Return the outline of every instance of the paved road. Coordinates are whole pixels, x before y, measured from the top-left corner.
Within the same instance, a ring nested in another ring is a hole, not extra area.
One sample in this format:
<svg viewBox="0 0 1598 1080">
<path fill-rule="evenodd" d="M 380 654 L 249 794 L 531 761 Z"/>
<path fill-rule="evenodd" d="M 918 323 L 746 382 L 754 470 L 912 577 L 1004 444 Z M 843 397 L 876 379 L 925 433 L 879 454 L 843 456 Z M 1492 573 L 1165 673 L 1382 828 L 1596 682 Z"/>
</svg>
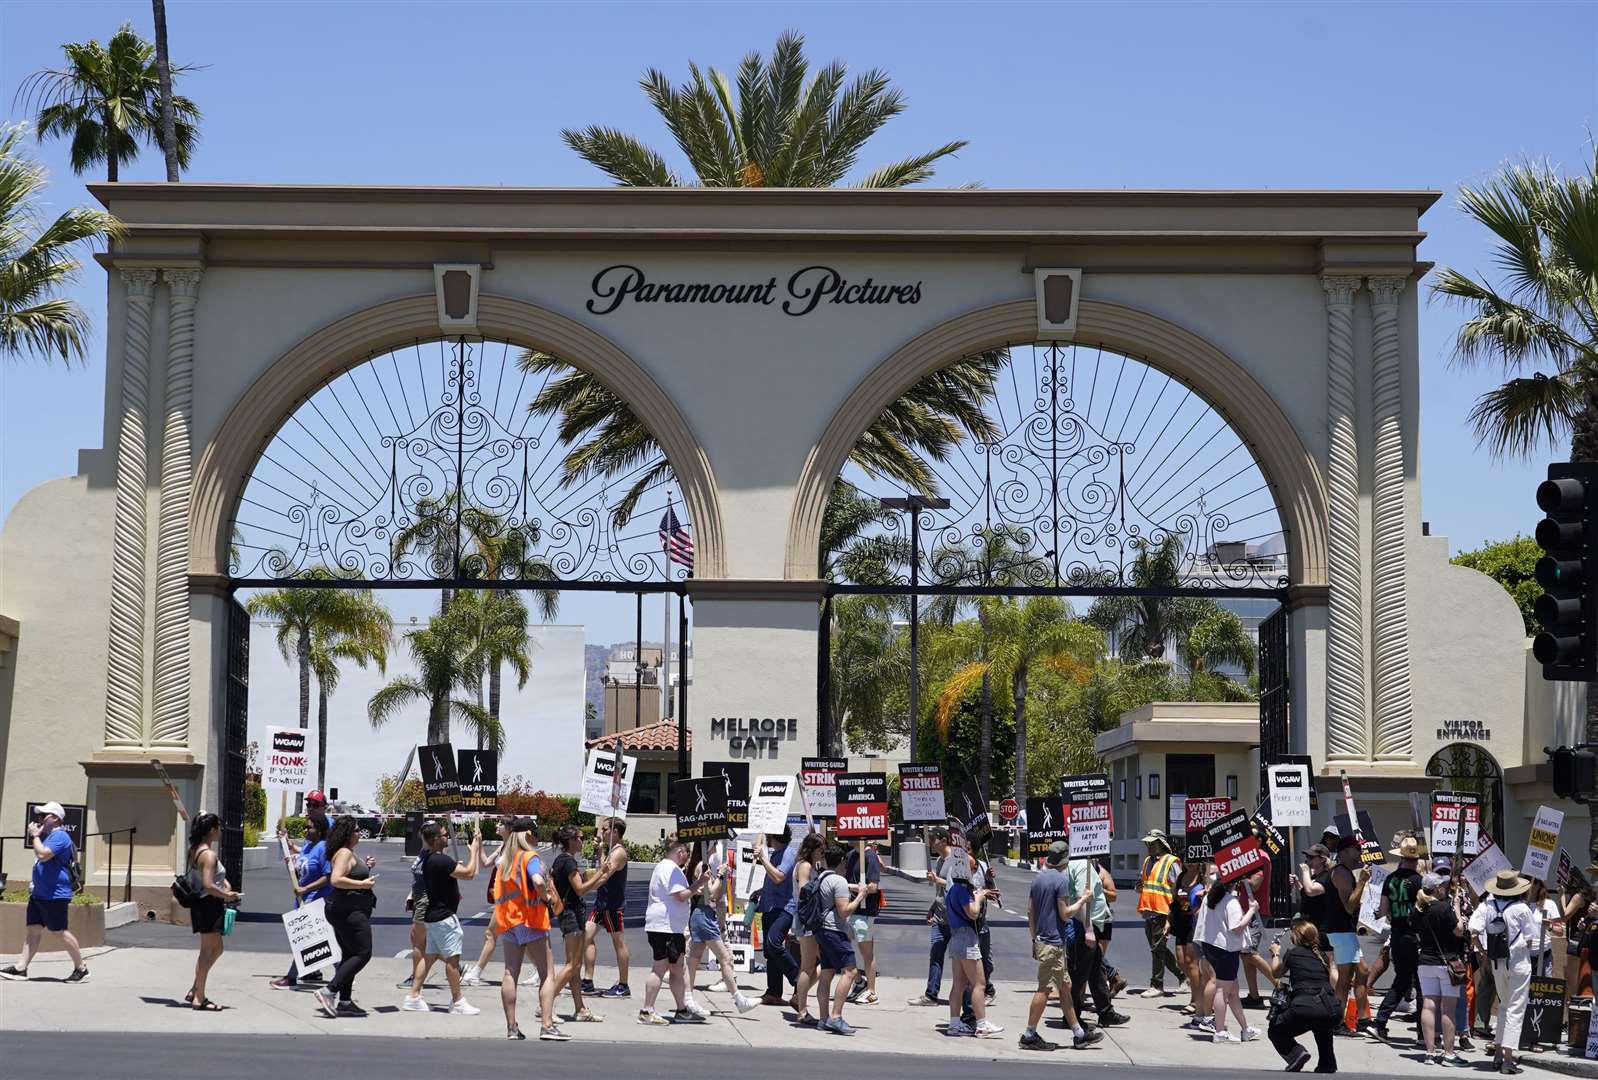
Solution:
<svg viewBox="0 0 1598 1080">
<path fill-rule="evenodd" d="M 557 1068 L 565 1075 L 692 1077 L 719 1075 L 759 1076 L 764 1080 L 812 1080 L 818 1068 L 848 1076 L 889 1077 L 905 1074 L 905 1059 L 898 1055 L 863 1053 L 831 1043 L 826 1050 L 766 1050 L 742 1046 L 660 1046 L 659 1042 L 626 1044 L 508 1042 L 494 1038 L 470 1041 L 368 1037 L 344 1042 L 344 1049 L 318 1048 L 315 1055 L 325 1062 L 344 1061 L 343 1071 L 365 1075 L 433 1076 L 458 1074 L 463 1068 L 474 1075 L 496 1075 L 503 1069 Z M 121 1080 L 211 1080 L 218 1075 L 257 1076 L 314 1072 L 305 1041 L 281 1036 L 239 1036 L 191 1041 L 192 1052 L 175 1053 L 171 1034 L 74 1033 L 66 1051 L 59 1033 L 10 1032 L 5 1037 L 6 1075 L 24 1077 L 60 1076 L 65 1065 L 76 1076 L 113 1076 Z M 1048 1054 L 1029 1061 L 1005 1061 L 1006 1070 L 1026 1069 L 1028 1076 L 1074 1076 L 1090 1076 L 1098 1080 L 1141 1080 L 1192 1077 L 1192 1068 L 1162 1068 L 1143 1065 L 1097 1064 L 1064 1054 Z M 916 1057 L 913 1068 L 919 1080 L 966 1080 L 985 1071 L 973 1058 Z"/>
</svg>

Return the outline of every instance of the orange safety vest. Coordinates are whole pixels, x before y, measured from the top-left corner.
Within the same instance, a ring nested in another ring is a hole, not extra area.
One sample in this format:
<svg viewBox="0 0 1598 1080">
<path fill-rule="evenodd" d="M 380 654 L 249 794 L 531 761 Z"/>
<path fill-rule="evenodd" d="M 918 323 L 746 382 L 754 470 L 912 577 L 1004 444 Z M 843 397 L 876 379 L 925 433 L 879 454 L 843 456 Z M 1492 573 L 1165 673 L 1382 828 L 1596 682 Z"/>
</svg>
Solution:
<svg viewBox="0 0 1598 1080">
<path fill-rule="evenodd" d="M 1138 911 L 1160 914 L 1169 914 L 1174 892 L 1169 880 L 1172 869 L 1178 861 L 1175 856 L 1168 853 L 1159 857 L 1147 856 L 1144 861 L 1140 889 Z"/>
<path fill-rule="evenodd" d="M 496 935 L 502 935 L 516 926 L 526 926 L 532 929 L 549 930 L 549 910 L 544 901 L 527 893 L 527 865 L 532 856 L 529 852 L 518 852 L 513 856 L 508 871 L 498 874 L 495 884 L 493 925 Z"/>
</svg>

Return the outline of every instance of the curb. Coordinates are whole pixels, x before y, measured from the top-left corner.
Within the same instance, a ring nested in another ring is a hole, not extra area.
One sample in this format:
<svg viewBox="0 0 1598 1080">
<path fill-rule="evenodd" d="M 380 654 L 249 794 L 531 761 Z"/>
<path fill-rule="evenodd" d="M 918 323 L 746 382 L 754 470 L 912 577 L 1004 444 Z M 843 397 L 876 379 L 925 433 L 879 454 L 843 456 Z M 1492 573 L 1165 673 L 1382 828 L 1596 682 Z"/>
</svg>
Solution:
<svg viewBox="0 0 1598 1080">
<path fill-rule="evenodd" d="M 1598 1078 L 1598 1061 L 1571 1057 L 1561 1054 L 1552 1056 L 1530 1055 L 1516 1055 L 1516 1064 L 1571 1076 L 1590 1078 Z"/>
</svg>

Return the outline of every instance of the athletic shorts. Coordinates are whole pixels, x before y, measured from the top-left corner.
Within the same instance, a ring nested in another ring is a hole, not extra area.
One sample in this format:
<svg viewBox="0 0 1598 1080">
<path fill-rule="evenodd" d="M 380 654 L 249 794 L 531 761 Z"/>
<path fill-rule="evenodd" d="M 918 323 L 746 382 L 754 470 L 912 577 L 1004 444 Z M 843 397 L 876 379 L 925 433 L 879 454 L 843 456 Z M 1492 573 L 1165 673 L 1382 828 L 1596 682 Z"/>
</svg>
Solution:
<svg viewBox="0 0 1598 1080">
<path fill-rule="evenodd" d="M 691 910 L 689 921 L 689 930 L 690 938 L 693 943 L 701 943 L 723 940 L 719 919 L 708 907 L 700 906 Z"/>
<path fill-rule="evenodd" d="M 849 926 L 854 941 L 860 943 L 870 942 L 874 940 L 874 916 L 857 913 L 849 916 Z"/>
<path fill-rule="evenodd" d="M 1241 954 L 1248 955 L 1257 954 L 1263 937 L 1263 929 L 1256 921 L 1244 930 Z"/>
<path fill-rule="evenodd" d="M 1462 985 L 1455 985 L 1451 981 L 1447 967 L 1443 965 L 1421 965 L 1417 970 L 1422 996 L 1449 999 L 1459 998 L 1462 989 Z"/>
<path fill-rule="evenodd" d="M 682 959 L 685 949 L 684 939 L 681 934 L 666 932 L 648 931 L 646 935 L 652 951 L 653 960 L 675 964 Z"/>
<path fill-rule="evenodd" d="M 601 929 L 613 934 L 623 933 L 624 929 L 624 917 L 622 911 L 594 908 L 590 914 L 588 923 L 596 925 Z"/>
<path fill-rule="evenodd" d="M 443 920 L 425 923 L 426 935 L 426 955 L 444 958 L 459 956 L 462 952 L 463 930 L 458 915 L 452 914 Z"/>
<path fill-rule="evenodd" d="M 981 961 L 980 941 L 974 928 L 967 926 L 952 929 L 947 948 L 948 955 L 961 959 Z"/>
<path fill-rule="evenodd" d="M 1201 943 L 1202 951 L 1206 959 L 1210 964 L 1218 981 L 1233 981 L 1237 979 L 1241 954 L 1205 943 Z"/>
<path fill-rule="evenodd" d="M 1102 943 L 1108 943 L 1112 940 L 1113 932 L 1113 922 L 1107 922 L 1101 926 L 1095 925 L 1095 935 Z"/>
<path fill-rule="evenodd" d="M 414 923 L 425 923 L 425 919 L 428 903 L 427 897 L 424 895 L 419 897 L 413 898 L 412 905 L 412 918 Z"/>
<path fill-rule="evenodd" d="M 68 919 L 69 899 L 43 899 L 29 896 L 26 912 L 26 926 L 41 926 L 51 932 L 62 932 L 68 929 Z M 218 899 L 216 906 L 221 907 L 222 903 Z"/>
<path fill-rule="evenodd" d="M 547 938 L 550 932 L 546 929 L 535 928 L 524 925 L 520 925 L 509 928 L 500 938 L 510 946 L 518 948 Z"/>
<path fill-rule="evenodd" d="M 1329 942 L 1334 953 L 1335 963 L 1339 965 L 1357 964 L 1363 954 L 1357 933 L 1351 932 L 1339 932 L 1327 934 Z"/>
<path fill-rule="evenodd" d="M 1067 969 L 1066 952 L 1063 945 L 1037 941 L 1036 946 L 1038 960 L 1037 977 L 1037 989 L 1044 991 L 1051 991 L 1067 981 Z"/>
<path fill-rule="evenodd" d="M 562 911 L 558 921 L 558 928 L 561 935 L 566 936 L 584 933 L 583 922 L 584 916 L 569 907 Z"/>
<path fill-rule="evenodd" d="M 820 968 L 839 971 L 855 967 L 855 952 L 849 935 L 843 932 L 824 928 L 816 934 L 818 946 Z"/>
</svg>

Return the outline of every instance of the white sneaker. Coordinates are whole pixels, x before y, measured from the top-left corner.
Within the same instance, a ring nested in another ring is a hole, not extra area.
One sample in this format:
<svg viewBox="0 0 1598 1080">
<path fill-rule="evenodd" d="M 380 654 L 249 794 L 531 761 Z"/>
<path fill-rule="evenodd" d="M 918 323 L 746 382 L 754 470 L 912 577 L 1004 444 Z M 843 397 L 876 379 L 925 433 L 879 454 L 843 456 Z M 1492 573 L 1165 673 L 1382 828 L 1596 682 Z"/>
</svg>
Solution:
<svg viewBox="0 0 1598 1080">
<path fill-rule="evenodd" d="M 1238 1036 L 1233 1034 L 1229 1031 L 1222 1030 L 1213 1032 L 1212 1037 L 1213 1044 L 1234 1044 L 1242 1041 Z"/>
<path fill-rule="evenodd" d="M 407 995 L 403 1000 L 401 1007 L 402 1011 L 430 1011 L 430 1007 L 424 999 L 419 996 L 413 997 Z"/>
<path fill-rule="evenodd" d="M 540 981 L 536 968 L 529 970 L 527 974 L 522 977 L 521 986 L 532 987 L 539 987 Z"/>
<path fill-rule="evenodd" d="M 757 1007 L 757 1002 L 741 992 L 734 995 L 733 1002 L 735 1007 L 739 1013 L 747 1013 Z"/>
<path fill-rule="evenodd" d="M 1164 991 L 1157 988 L 1151 987 L 1140 993 L 1139 997 L 1146 999 L 1150 999 L 1163 998 L 1165 995 Z"/>
<path fill-rule="evenodd" d="M 1261 1030 L 1255 1027 L 1250 1026 L 1244 1028 L 1241 1033 L 1241 1041 L 1246 1042 L 1258 1040 L 1261 1036 Z"/>
<path fill-rule="evenodd" d="M 480 1014 L 482 1010 L 474 1006 L 463 998 L 452 1002 L 447 1012 L 456 1015 L 476 1015 Z"/>
<path fill-rule="evenodd" d="M 703 1020 L 709 1018 L 711 1013 L 701 1005 L 694 999 L 690 997 L 686 999 L 684 1007 L 687 1011 L 696 1017 Z"/>
<path fill-rule="evenodd" d="M 464 986 L 479 986 L 483 985 L 480 969 L 474 965 L 467 968 L 463 973 L 461 977 L 461 984 Z"/>
</svg>

